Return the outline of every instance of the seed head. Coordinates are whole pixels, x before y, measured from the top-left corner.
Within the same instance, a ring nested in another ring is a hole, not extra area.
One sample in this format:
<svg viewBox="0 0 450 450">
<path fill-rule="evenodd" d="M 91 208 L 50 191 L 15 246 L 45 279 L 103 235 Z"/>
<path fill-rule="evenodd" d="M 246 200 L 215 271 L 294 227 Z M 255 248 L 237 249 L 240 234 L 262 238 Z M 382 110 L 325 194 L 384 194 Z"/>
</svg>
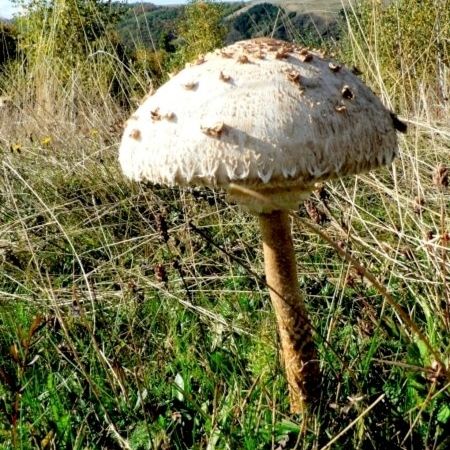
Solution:
<svg viewBox="0 0 450 450">
<path fill-rule="evenodd" d="M 168 278 L 166 270 L 164 265 L 160 263 L 159 263 L 155 265 L 154 268 L 155 277 L 158 282 L 166 283 L 168 280 Z"/>
<path fill-rule="evenodd" d="M 324 223 L 327 219 L 327 217 L 325 213 L 317 208 L 315 204 L 312 201 L 308 200 L 304 202 L 304 204 L 305 208 L 309 216 L 316 224 L 320 225 Z"/>
<path fill-rule="evenodd" d="M 420 196 L 416 196 L 414 200 L 414 208 L 413 206 L 414 213 L 419 215 L 423 210 L 423 208 L 425 205 L 425 200 L 424 198 Z"/>
<path fill-rule="evenodd" d="M 439 164 L 438 164 L 434 170 L 432 181 L 433 179 L 433 184 L 440 189 L 448 188 L 449 184 L 449 168 L 443 164 L 441 163 Z"/>
<path fill-rule="evenodd" d="M 169 239 L 168 228 L 168 226 L 164 216 L 162 214 L 158 214 L 155 218 L 155 223 L 156 229 L 160 234 L 160 236 L 165 243 L 167 243 Z"/>
</svg>

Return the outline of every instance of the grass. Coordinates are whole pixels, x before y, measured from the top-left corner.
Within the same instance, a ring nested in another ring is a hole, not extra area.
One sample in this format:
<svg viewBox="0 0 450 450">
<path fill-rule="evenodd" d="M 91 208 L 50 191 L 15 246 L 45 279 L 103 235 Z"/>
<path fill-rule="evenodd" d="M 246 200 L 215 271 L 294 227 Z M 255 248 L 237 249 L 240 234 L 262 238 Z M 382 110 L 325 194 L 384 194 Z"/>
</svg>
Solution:
<svg viewBox="0 0 450 450">
<path fill-rule="evenodd" d="M 127 116 L 109 97 L 93 94 L 98 87 L 72 84 L 74 91 L 51 84 L 59 95 L 50 95 L 54 109 L 35 108 L 17 80 L 11 80 L 13 105 L 0 111 L 0 449 L 83 449 L 328 449 L 445 449 L 450 447 L 449 349 L 450 307 L 449 271 L 450 191 L 433 176 L 440 163 L 448 165 L 450 124 L 440 105 L 418 101 L 422 107 L 400 111 L 411 127 L 408 135 L 400 138 L 400 156 L 392 167 L 359 177 L 328 183 L 311 197 L 311 203 L 292 213 L 299 280 L 314 324 L 324 378 L 318 412 L 304 417 L 290 415 L 285 381 L 279 358 L 275 323 L 263 277 L 262 254 L 256 219 L 227 203 L 223 193 L 205 189 L 180 190 L 127 182 L 122 176 L 116 160 L 121 121 Z M 425 342 L 389 302 L 334 246 L 311 230 L 312 217 L 339 248 L 344 249 L 381 283 L 424 336 Z M 390 92 L 380 89 L 381 79 L 367 79 L 390 102 Z M 78 98 L 76 111 L 71 99 Z"/>
</svg>

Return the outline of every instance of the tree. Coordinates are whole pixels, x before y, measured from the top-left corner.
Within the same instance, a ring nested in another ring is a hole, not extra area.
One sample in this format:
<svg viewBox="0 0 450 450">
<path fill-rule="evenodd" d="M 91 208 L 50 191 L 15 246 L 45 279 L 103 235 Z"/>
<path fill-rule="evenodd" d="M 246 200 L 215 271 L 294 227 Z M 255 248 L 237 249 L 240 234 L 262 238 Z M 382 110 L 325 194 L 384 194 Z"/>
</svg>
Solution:
<svg viewBox="0 0 450 450">
<path fill-rule="evenodd" d="M 179 45 L 180 45 L 177 56 L 178 64 L 181 65 L 196 58 L 197 57 L 223 45 L 226 33 L 226 29 L 223 24 L 223 6 L 219 3 L 215 3 L 209 0 L 195 0 L 186 6 L 184 16 L 178 27 Z"/>
<path fill-rule="evenodd" d="M 89 54 L 96 42 L 101 38 L 107 35 L 108 30 L 113 29 L 125 11 L 115 4 L 101 0 L 19 0 L 25 13 L 18 18 L 18 28 L 20 32 L 20 45 L 29 61 L 44 56 L 50 56 L 72 61 Z"/>
<path fill-rule="evenodd" d="M 117 91 L 122 95 L 127 78 L 123 64 L 116 64 L 121 60 L 117 35 L 115 28 L 124 11 L 120 5 L 102 0 L 18 0 L 24 13 L 16 19 L 18 34 L 18 44 L 22 59 L 19 76 L 11 78 L 22 79 L 26 90 L 28 102 L 37 108 L 38 112 L 42 111 L 50 117 L 56 117 L 56 112 L 63 114 L 70 110 L 71 120 L 77 116 L 88 99 L 92 102 L 116 96 Z"/>
</svg>

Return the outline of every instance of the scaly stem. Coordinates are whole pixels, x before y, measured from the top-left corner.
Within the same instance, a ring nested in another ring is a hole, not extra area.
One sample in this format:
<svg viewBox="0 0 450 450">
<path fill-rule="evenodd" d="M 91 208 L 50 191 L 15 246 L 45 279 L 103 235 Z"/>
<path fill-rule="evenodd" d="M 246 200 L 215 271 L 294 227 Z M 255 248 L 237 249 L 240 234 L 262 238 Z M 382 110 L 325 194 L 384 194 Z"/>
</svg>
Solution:
<svg viewBox="0 0 450 450">
<path fill-rule="evenodd" d="M 321 378 L 315 346 L 312 337 L 311 326 L 299 288 L 294 251 L 290 228 L 290 223 L 288 213 L 284 211 L 275 211 L 259 215 L 260 225 L 263 241 L 266 279 L 277 320 L 278 328 L 289 391 L 291 409 L 293 413 L 303 412 L 306 406 L 312 404 L 317 400 Z"/>
</svg>

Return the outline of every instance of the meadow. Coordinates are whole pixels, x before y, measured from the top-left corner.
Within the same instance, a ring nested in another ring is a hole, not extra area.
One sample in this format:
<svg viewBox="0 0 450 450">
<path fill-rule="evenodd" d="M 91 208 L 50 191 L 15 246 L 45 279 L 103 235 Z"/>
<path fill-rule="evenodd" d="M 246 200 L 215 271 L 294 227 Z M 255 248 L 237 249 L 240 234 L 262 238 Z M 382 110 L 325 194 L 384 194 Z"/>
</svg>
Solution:
<svg viewBox="0 0 450 450">
<path fill-rule="evenodd" d="M 182 52 L 169 64 L 152 54 L 150 61 L 160 71 L 144 71 L 145 60 L 134 64 L 122 58 L 111 35 L 67 54 L 56 32 L 47 34 L 29 26 L 22 57 L 0 72 L 1 95 L 8 99 L 0 109 L 0 449 L 276 449 L 367 449 L 444 450 L 450 448 L 450 200 L 449 179 L 450 157 L 450 9 L 448 1 L 398 1 L 387 7 L 367 0 L 360 9 L 348 8 L 340 41 L 325 44 L 334 57 L 360 69 L 363 79 L 408 126 L 408 134 L 399 136 L 399 156 L 392 166 L 371 173 L 324 184 L 291 215 L 300 284 L 312 322 L 323 375 L 319 408 L 303 415 L 291 415 L 277 338 L 276 325 L 264 278 L 262 251 L 256 218 L 227 202 L 224 192 L 204 188 L 178 189 L 128 181 L 121 173 L 116 157 L 124 122 L 147 91 L 158 86 L 184 57 Z M 199 40 L 197 49 L 216 43 L 223 33 L 197 14 L 193 3 L 187 38 Z M 79 39 L 64 39 L 64 45 L 75 45 Z"/>
</svg>

